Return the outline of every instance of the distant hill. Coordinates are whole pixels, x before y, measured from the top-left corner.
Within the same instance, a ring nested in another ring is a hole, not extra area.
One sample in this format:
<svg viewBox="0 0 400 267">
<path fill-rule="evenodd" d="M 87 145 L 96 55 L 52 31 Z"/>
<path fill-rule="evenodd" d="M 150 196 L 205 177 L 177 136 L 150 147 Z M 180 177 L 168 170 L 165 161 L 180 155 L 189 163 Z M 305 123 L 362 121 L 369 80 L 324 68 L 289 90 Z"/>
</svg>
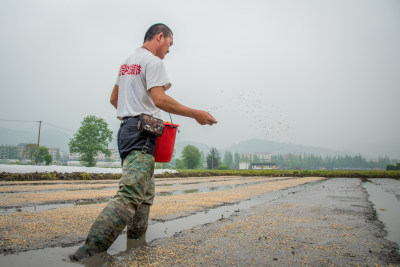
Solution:
<svg viewBox="0 0 400 267">
<path fill-rule="evenodd" d="M 229 151 L 232 153 L 236 152 L 241 153 L 269 152 L 273 155 L 280 154 L 290 154 L 288 153 L 304 154 L 302 153 L 324 156 L 352 155 L 355 153 L 348 151 L 335 150 L 311 146 L 300 145 L 296 144 L 290 144 L 266 140 L 258 139 L 251 139 L 239 143 L 233 146 L 228 147 L 224 148 L 217 148 L 222 157 L 225 151 Z M 206 155 L 207 155 L 211 147 L 206 144 L 193 142 L 189 141 L 183 142 L 177 142 L 175 145 L 176 154 L 176 158 L 180 158 L 182 149 L 189 144 L 195 146 Z"/>
<path fill-rule="evenodd" d="M 0 128 L 0 145 L 17 145 L 21 143 L 37 143 L 38 139 L 38 132 L 33 132 L 16 130 L 5 128 Z M 63 151 L 67 152 L 69 151 L 68 146 L 69 140 L 73 135 L 71 132 L 70 136 L 68 133 L 61 131 L 47 128 L 43 128 L 41 132 L 40 145 L 51 147 L 55 147 L 59 148 Z"/>
<path fill-rule="evenodd" d="M 313 154 L 323 156 L 332 156 L 343 155 L 347 154 L 350 155 L 355 154 L 349 151 L 334 150 L 330 149 L 312 146 L 308 146 L 296 144 L 291 144 L 272 141 L 259 139 L 251 139 L 239 143 L 233 146 L 223 149 L 233 152 L 245 153 L 264 152 L 269 152 L 272 154 L 286 154 L 291 153 L 302 154 L 304 153 L 309 154 Z"/>
<path fill-rule="evenodd" d="M 218 151 L 223 155 L 224 151 L 243 153 L 268 152 L 275 154 L 282 154 L 295 153 L 300 154 L 304 153 L 324 156 L 328 155 L 333 156 L 349 154 L 347 155 L 353 155 L 354 153 L 346 151 L 335 150 L 317 147 L 294 144 L 290 144 L 259 139 L 250 139 L 226 148 L 217 147 Z M 49 147 L 56 147 L 66 152 L 69 151 L 68 146 L 69 140 L 73 137 L 73 133 L 68 134 L 67 132 L 46 127 L 41 130 L 41 139 L 40 144 Z M 0 145 L 17 145 L 20 143 L 37 143 L 37 132 L 22 131 L 5 128 L 0 128 Z M 182 150 L 188 144 L 196 146 L 198 149 L 206 155 L 209 153 L 211 147 L 207 144 L 190 141 L 183 141 L 175 143 L 176 158 L 180 158 Z M 110 147 L 117 147 L 115 137 Z"/>
</svg>

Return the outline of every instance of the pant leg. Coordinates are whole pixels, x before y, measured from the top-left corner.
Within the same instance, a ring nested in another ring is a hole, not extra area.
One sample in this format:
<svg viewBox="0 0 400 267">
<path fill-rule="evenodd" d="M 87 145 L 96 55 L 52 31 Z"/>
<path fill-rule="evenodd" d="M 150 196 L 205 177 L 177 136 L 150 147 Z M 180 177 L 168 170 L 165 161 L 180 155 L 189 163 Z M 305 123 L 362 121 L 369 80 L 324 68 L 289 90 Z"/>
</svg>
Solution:
<svg viewBox="0 0 400 267">
<path fill-rule="evenodd" d="M 147 204 L 144 204 L 140 205 L 135 214 L 131 223 L 127 225 L 127 238 L 130 239 L 138 239 L 144 236 L 147 230 L 148 226 L 149 215 L 151 206 Z"/>
<path fill-rule="evenodd" d="M 127 235 L 128 239 L 138 239 L 144 236 L 147 230 L 148 226 L 149 217 L 150 209 L 154 199 L 155 195 L 155 179 L 153 175 L 146 189 L 145 197 L 143 203 L 138 207 L 131 223 L 127 225 Z"/>
<path fill-rule="evenodd" d="M 70 259 L 79 260 L 85 258 L 94 254 L 106 251 L 113 243 L 127 224 L 130 225 L 136 211 L 145 199 L 146 191 L 154 171 L 154 157 L 148 154 L 144 154 L 139 151 L 133 151 L 125 158 L 123 166 L 123 172 L 120 181 L 119 189 L 116 195 L 103 210 L 92 225 L 87 238 L 85 244 L 77 250 L 74 254 L 70 255 Z"/>
<path fill-rule="evenodd" d="M 152 155 L 143 153 L 140 151 L 133 151 L 124 159 L 122 174 L 119 184 L 119 189 L 114 199 L 125 205 L 128 210 L 133 210 L 132 214 L 144 201 L 147 202 L 151 201 L 155 197 L 148 196 L 147 192 L 148 188 L 154 188 L 154 181 L 153 177 L 154 169 L 154 158 Z"/>
</svg>

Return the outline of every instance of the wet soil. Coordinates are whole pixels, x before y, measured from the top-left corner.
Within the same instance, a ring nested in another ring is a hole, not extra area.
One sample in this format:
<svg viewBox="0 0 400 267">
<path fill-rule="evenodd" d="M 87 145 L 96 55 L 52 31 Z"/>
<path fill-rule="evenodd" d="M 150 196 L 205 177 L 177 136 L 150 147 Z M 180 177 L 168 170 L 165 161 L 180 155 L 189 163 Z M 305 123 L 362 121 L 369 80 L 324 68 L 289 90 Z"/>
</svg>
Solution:
<svg viewBox="0 0 400 267">
<path fill-rule="evenodd" d="M 383 178 L 370 178 L 368 180 L 378 185 L 379 187 L 387 192 L 393 194 L 400 202 L 400 184 L 399 180 Z"/>
<path fill-rule="evenodd" d="M 366 190 L 369 196 L 369 199 L 373 204 L 379 219 L 384 225 L 387 232 L 386 238 L 395 242 L 400 245 L 400 199 L 396 197 L 400 195 L 400 181 L 396 180 L 384 179 L 368 179 L 368 181 L 363 183 L 363 186 Z"/>
<path fill-rule="evenodd" d="M 333 178 L 316 183 L 309 183 L 320 179 L 298 179 L 253 185 L 227 190 L 222 190 L 215 194 L 211 192 L 195 193 L 185 196 L 175 196 L 157 197 L 151 213 L 152 221 L 146 236 L 159 236 L 160 231 L 168 233 L 171 229 L 163 221 L 174 223 L 178 233 L 172 236 L 154 240 L 146 245 L 145 241 L 122 240 L 125 246 L 122 250 L 113 246 L 108 252 L 113 255 L 103 254 L 78 264 L 67 260 L 67 255 L 74 251 L 77 247 L 55 248 L 24 252 L 19 255 L 0 256 L 0 266 L 29 266 L 33 263 L 43 266 L 111 266 L 185 266 L 189 265 L 200 266 L 283 266 L 309 265 L 314 266 L 339 265 L 365 266 L 382 265 L 400 265 L 397 243 L 386 240 L 387 232 L 376 211 L 360 179 Z M 91 205 L 90 210 L 86 207 L 75 207 L 62 211 L 58 209 L 46 212 L 26 213 L 24 217 L 16 217 L 19 213 L 14 213 L 15 232 L 9 227 L 10 233 L 24 236 L 23 225 L 18 222 L 33 223 L 41 216 L 43 226 L 42 231 L 46 232 L 46 221 L 67 228 L 65 232 L 56 227 L 51 231 L 37 239 L 37 247 L 69 246 L 80 243 L 93 220 L 92 215 L 101 211 L 103 205 Z M 203 217 L 215 210 L 248 198 L 257 199 L 256 195 L 264 196 L 286 188 L 297 188 L 269 201 L 263 201 L 260 205 L 237 209 L 229 214 L 223 212 L 221 217 L 208 222 L 198 222 L 201 224 L 184 231 L 186 222 L 173 219 L 180 218 L 184 219 L 192 214 Z M 24 244 L 19 244 L 14 241 L 11 245 L 25 251 Z M 70 214 L 74 214 L 76 217 L 72 222 Z M 1 231 L 0 235 L 5 238 L 5 232 Z M 0 229 L 4 230 L 4 225 L 0 224 Z M 36 248 L 30 244 L 29 249 Z M 69 223 L 75 227 L 69 228 Z"/>
<path fill-rule="evenodd" d="M 37 185 L 29 185 L 17 184 L 10 186 L 4 186 L 0 187 L 0 212 L 28 211 L 45 210 L 56 207 L 69 206 L 76 204 L 92 204 L 100 201 L 104 202 L 114 196 L 118 188 L 118 184 L 116 181 L 114 186 L 102 183 L 98 180 L 99 184 L 77 184 L 61 183 L 49 185 L 35 184 Z M 296 179 L 292 177 L 284 178 L 246 178 L 240 177 L 241 179 L 234 177 L 232 178 L 225 178 L 217 180 L 205 180 L 194 182 L 181 180 L 179 181 L 175 180 L 174 183 L 166 183 L 161 180 L 156 180 L 156 191 L 157 195 L 175 195 L 202 192 L 208 192 L 228 189 L 281 180 Z M 39 210 L 36 206 L 40 206 Z"/>
<path fill-rule="evenodd" d="M 378 220 L 372 204 L 368 199 L 368 195 L 358 179 L 331 179 L 297 193 L 258 206 L 254 208 L 238 212 L 232 217 L 220 220 L 215 223 L 200 226 L 184 231 L 170 238 L 156 240 L 144 247 L 102 259 L 114 266 L 145 266 L 153 264 L 164 266 L 176 265 L 181 266 L 191 265 L 200 266 L 250 266 L 296 266 L 300 265 L 321 266 L 334 265 L 332 266 L 357 265 L 367 266 L 380 265 L 400 265 L 400 257 L 397 251 L 398 245 L 384 238 L 386 234 L 383 224 Z"/>
<path fill-rule="evenodd" d="M 94 220 L 106 204 L 83 205 L 68 207 L 60 207 L 51 210 L 34 212 L 19 212 L 0 214 L 0 248 L 3 253 L 10 253 L 52 246 L 63 245 L 72 245 L 84 240 L 89 229 Z M 270 192 L 292 187 L 311 182 L 321 180 L 321 178 L 300 178 L 287 180 L 283 179 L 274 182 L 270 182 L 270 178 L 266 177 L 266 182 L 261 184 L 251 184 L 242 187 L 216 191 L 195 193 L 180 195 L 162 196 L 156 197 L 151 210 L 151 219 L 154 221 L 162 221 L 169 220 L 190 215 L 203 210 L 208 209 L 230 203 L 234 203 Z M 76 196 L 75 191 L 70 192 L 64 192 L 66 197 Z M 246 178 L 242 183 L 248 183 L 250 179 Z M 52 192 L 47 195 L 54 196 Z M 199 186 L 197 183 L 192 186 Z"/>
</svg>

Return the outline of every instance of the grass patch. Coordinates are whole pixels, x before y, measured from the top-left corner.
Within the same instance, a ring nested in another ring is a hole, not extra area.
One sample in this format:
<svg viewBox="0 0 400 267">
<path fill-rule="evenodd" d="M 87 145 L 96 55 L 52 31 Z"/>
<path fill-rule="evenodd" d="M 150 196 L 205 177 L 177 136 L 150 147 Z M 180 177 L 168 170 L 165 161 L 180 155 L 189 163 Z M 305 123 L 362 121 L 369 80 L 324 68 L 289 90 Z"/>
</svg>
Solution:
<svg viewBox="0 0 400 267">
<path fill-rule="evenodd" d="M 157 178 L 174 178 L 197 177 L 224 176 L 241 176 L 245 177 L 256 176 L 279 177 L 334 177 L 357 178 L 361 178 L 365 179 L 370 178 L 387 178 L 400 179 L 400 171 L 387 171 L 383 170 L 371 171 L 325 170 L 178 170 L 178 173 L 166 173 L 154 175 Z M 121 174 L 113 174 L 105 173 L 101 174 L 87 173 L 81 173 L 77 172 L 73 173 L 61 173 L 53 172 L 48 174 L 44 173 L 10 173 L 2 172 L 0 175 L 0 181 L 26 181 L 49 180 L 116 180 L 120 179 Z"/>
<path fill-rule="evenodd" d="M 334 170 L 178 170 L 179 173 L 166 173 L 155 176 L 158 177 L 198 177 L 221 176 L 257 176 L 280 177 L 334 177 L 357 178 L 389 178 L 400 179 L 400 171 L 388 171 L 382 170 L 366 171 Z"/>
</svg>

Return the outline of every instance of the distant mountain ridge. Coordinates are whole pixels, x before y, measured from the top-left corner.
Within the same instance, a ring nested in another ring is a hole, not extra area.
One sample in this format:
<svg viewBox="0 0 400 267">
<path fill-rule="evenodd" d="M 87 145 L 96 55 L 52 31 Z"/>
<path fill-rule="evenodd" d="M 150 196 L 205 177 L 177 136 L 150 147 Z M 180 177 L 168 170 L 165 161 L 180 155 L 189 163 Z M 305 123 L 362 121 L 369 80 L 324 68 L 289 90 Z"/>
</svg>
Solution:
<svg viewBox="0 0 400 267">
<path fill-rule="evenodd" d="M 5 128 L 0 128 L 0 145 L 17 145 L 21 143 L 37 143 L 38 139 L 38 132 L 32 132 L 26 131 L 16 130 Z M 55 147 L 60 149 L 63 151 L 68 152 L 69 150 L 68 146 L 69 140 L 74 135 L 63 132 L 58 130 L 46 129 L 42 129 L 40 141 L 40 145 L 48 147 Z"/>
<path fill-rule="evenodd" d="M 311 154 L 323 156 L 353 155 L 355 153 L 348 151 L 336 150 L 312 146 L 308 146 L 296 144 L 290 144 L 279 142 L 260 139 L 249 139 L 229 147 L 223 148 L 216 147 L 222 156 L 226 150 L 232 153 L 245 153 L 268 152 L 273 155 L 282 154 L 290 154 L 288 153 L 297 154 Z M 176 154 L 176 158 L 180 158 L 182 149 L 188 144 L 196 146 L 200 151 L 207 155 L 211 147 L 206 144 L 188 141 L 181 142 L 177 142 L 175 145 Z"/>
<path fill-rule="evenodd" d="M 351 155 L 355 153 L 348 151 L 336 150 L 324 148 L 313 146 L 309 146 L 297 144 L 291 144 L 273 141 L 268 140 L 256 139 L 251 139 L 241 142 L 236 145 L 224 149 L 233 152 L 246 153 L 265 152 L 269 152 L 272 154 L 287 154 L 291 153 L 300 154 L 304 154 L 302 153 L 325 156 Z"/>
<path fill-rule="evenodd" d="M 238 143 L 232 146 L 223 148 L 220 147 L 216 147 L 222 156 L 225 151 L 244 153 L 269 152 L 273 155 L 280 154 L 296 153 L 297 154 L 312 154 L 324 156 L 353 155 L 354 153 L 347 151 L 343 151 L 296 144 L 290 144 L 260 139 L 250 139 Z M 37 143 L 37 132 L 32 132 L 8 129 L 9 128 L 0 128 L 0 145 L 17 145 L 20 143 Z M 56 147 L 66 152 L 69 152 L 68 145 L 69 141 L 73 134 L 69 134 L 57 130 L 49 129 L 45 129 L 41 133 L 41 139 L 40 144 L 49 147 Z M 211 146 L 206 144 L 192 141 L 180 141 L 175 144 L 175 157 L 180 159 L 183 148 L 188 144 L 196 146 L 200 151 L 207 155 L 210 150 Z M 111 147 L 116 147 L 116 140 L 112 140 Z"/>
</svg>

